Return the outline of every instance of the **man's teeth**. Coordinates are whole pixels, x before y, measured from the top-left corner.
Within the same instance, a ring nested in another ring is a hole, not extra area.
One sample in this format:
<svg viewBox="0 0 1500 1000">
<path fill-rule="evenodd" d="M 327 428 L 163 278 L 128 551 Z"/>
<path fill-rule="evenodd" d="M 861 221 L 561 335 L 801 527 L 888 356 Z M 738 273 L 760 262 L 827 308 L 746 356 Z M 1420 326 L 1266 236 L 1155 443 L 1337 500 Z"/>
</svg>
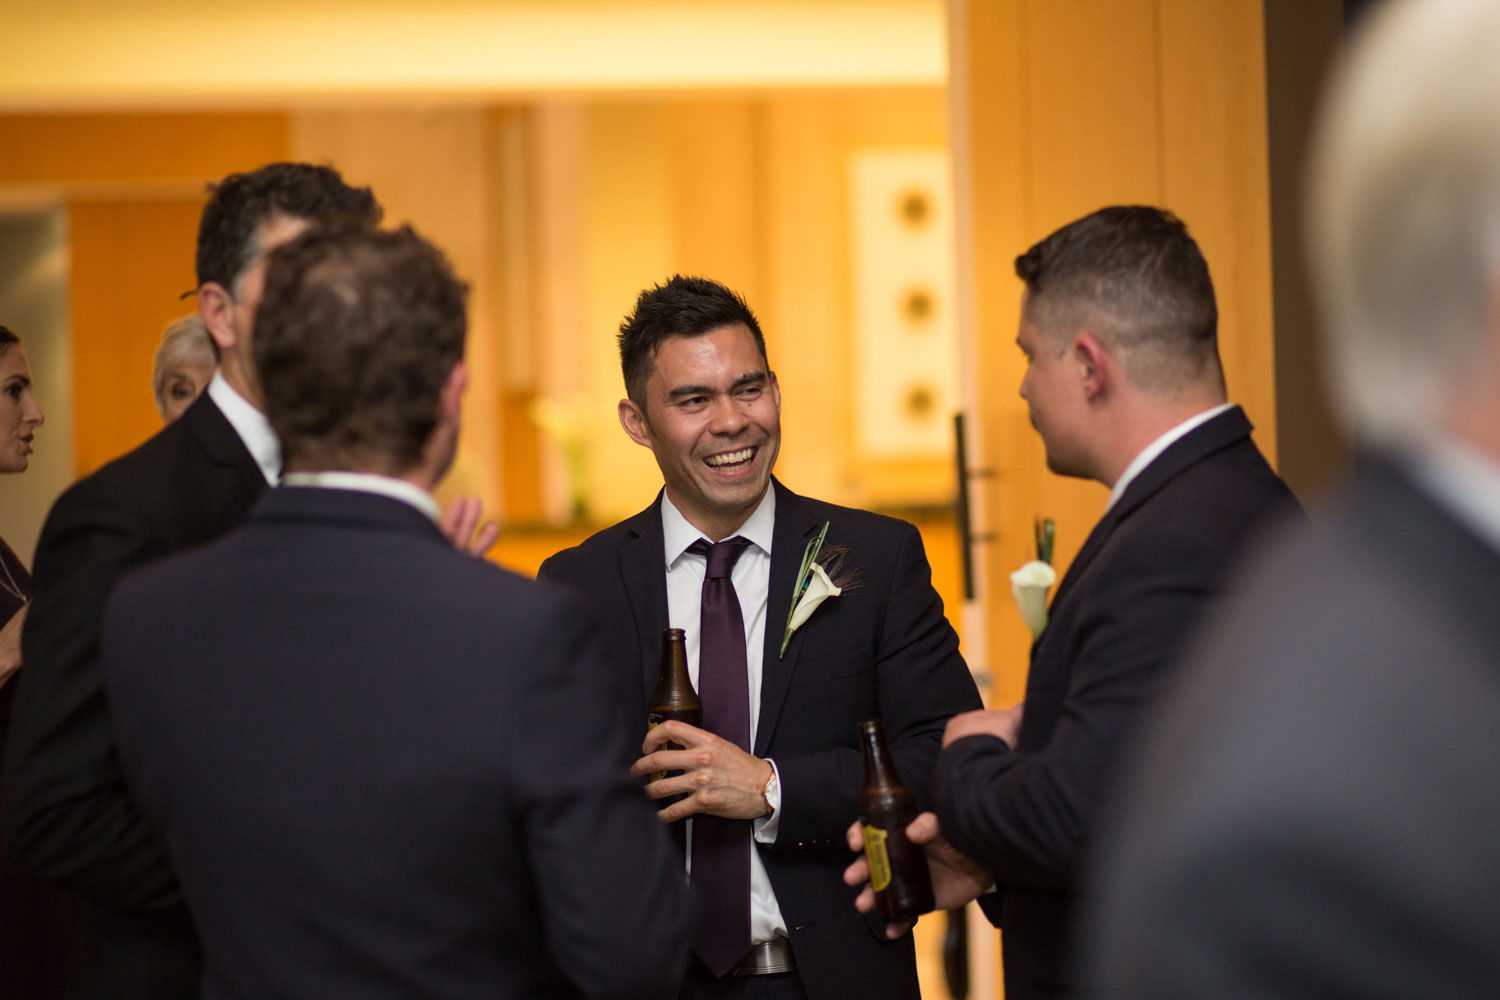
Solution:
<svg viewBox="0 0 1500 1000">
<path fill-rule="evenodd" d="M 750 460 L 754 454 L 754 448 L 747 448 L 737 451 L 711 456 L 705 459 L 706 463 L 713 467 L 720 467 L 742 463 Z"/>
</svg>

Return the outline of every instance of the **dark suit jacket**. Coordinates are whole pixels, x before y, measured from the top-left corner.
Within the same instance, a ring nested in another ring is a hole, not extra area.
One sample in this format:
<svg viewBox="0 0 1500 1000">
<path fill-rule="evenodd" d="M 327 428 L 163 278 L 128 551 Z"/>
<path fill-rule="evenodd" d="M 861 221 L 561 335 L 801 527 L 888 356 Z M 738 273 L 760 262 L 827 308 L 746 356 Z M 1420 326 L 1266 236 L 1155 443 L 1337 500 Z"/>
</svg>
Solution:
<svg viewBox="0 0 1500 1000">
<path fill-rule="evenodd" d="M 1101 849 L 1103 875 L 1094 929 L 1098 997 L 1488 998 L 1500 995 L 1500 855 L 1495 844 L 1500 812 L 1500 550 L 1453 518 L 1400 468 L 1376 462 L 1306 527 L 1284 531 L 1212 620 L 1153 716 L 1116 833 Z"/>
<path fill-rule="evenodd" d="M 790 936 L 800 976 L 810 999 L 914 997 L 917 981 L 910 935 L 887 943 L 880 924 L 857 913 L 840 875 L 851 859 L 843 837 L 855 817 L 863 770 L 856 729 L 861 720 L 881 716 L 897 768 L 920 802 L 929 803 L 930 775 L 946 718 L 981 704 L 932 581 L 919 533 L 907 523 L 798 496 L 777 483 L 761 701 L 754 754 L 775 759 L 781 777 L 782 803 L 776 844 L 758 846 Z M 539 576 L 570 585 L 587 595 L 604 625 L 607 646 L 619 659 L 622 704 L 638 750 L 646 731 L 646 710 L 659 668 L 662 630 L 669 626 L 660 499 L 645 511 L 544 562 Z M 860 583 L 822 604 L 793 637 L 784 659 L 778 656 L 796 574 L 806 546 L 825 520 L 830 524 L 824 547 L 847 546 L 845 572 L 857 572 Z"/>
<path fill-rule="evenodd" d="M 42 531 L 34 566 L 34 598 L 23 635 L 24 669 L 18 677 L 3 780 L 3 840 L 7 862 L 43 880 L 73 888 L 86 898 L 71 989 L 76 997 L 149 996 L 159 998 L 196 996 L 199 957 L 164 844 L 146 824 L 120 773 L 96 646 L 105 600 L 125 572 L 176 551 L 208 541 L 239 523 L 267 483 L 229 422 L 205 392 L 183 416 L 136 449 L 72 486 L 55 502 Z"/>
<path fill-rule="evenodd" d="M 1091 533 L 1058 587 L 1046 629 L 1032 648 L 1022 724 L 1015 749 L 992 737 L 970 737 L 952 744 L 940 757 L 937 782 L 940 821 L 950 841 L 995 874 L 1002 894 L 986 906 L 1002 927 L 1006 994 L 1012 1000 L 1065 993 L 1074 978 L 1066 952 L 1079 858 L 1092 832 L 1097 805 L 1111 781 L 1111 767 L 1140 708 L 1151 699 L 1193 621 L 1220 591 L 1226 573 L 1244 545 L 1272 518 L 1298 509 L 1295 501 L 1255 448 L 1246 416 L 1237 407 L 1204 423 L 1171 445 L 1139 474 Z"/>
<path fill-rule="evenodd" d="M 0 871 L 0 982 L 6 985 L 6 993 L 34 1000 L 61 1000 L 65 991 L 67 962 L 76 923 L 76 902 L 66 892 L 5 868 Z M 8 545 L 0 538 L 0 563 L 4 564 L 7 584 L 14 582 L 19 594 L 0 587 L 0 627 L 6 624 L 23 608 L 31 589 L 31 576 Z M 8 728 L 16 682 L 14 677 L 0 687 L 0 771 L 3 771 L 3 745 Z"/>
<path fill-rule="evenodd" d="M 660 997 L 675 991 L 686 963 L 687 888 L 675 851 L 628 768 L 633 756 L 612 701 L 601 649 L 574 598 L 454 551 L 427 516 L 397 499 L 346 490 L 290 487 L 270 491 L 243 528 L 204 548 L 149 567 L 117 587 L 105 620 L 102 655 L 124 769 L 147 815 L 166 835 L 203 945 L 205 998 L 565 997 Z"/>
</svg>

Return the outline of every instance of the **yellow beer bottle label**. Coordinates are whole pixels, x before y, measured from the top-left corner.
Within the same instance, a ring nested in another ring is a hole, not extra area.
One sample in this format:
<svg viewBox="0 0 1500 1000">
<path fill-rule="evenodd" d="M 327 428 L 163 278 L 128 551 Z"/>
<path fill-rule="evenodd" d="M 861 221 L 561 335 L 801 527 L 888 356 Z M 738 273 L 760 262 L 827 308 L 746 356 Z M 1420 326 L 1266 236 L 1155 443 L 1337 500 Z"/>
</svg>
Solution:
<svg viewBox="0 0 1500 1000">
<path fill-rule="evenodd" d="M 875 892 L 884 891 L 891 881 L 891 870 L 886 847 L 887 832 L 867 824 L 862 824 L 865 853 L 870 871 L 870 883 Z"/>
</svg>

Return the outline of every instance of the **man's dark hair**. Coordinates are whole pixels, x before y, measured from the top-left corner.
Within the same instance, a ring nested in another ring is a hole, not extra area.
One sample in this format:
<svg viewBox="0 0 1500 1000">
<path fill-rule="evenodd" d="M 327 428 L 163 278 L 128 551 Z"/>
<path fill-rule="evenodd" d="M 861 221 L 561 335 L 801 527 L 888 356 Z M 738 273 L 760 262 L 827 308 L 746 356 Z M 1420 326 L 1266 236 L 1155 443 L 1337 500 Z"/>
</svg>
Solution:
<svg viewBox="0 0 1500 1000">
<path fill-rule="evenodd" d="M 198 283 L 216 282 L 237 296 L 236 280 L 259 252 L 255 237 L 260 226 L 277 217 L 297 218 L 320 224 L 345 221 L 374 227 L 383 214 L 370 189 L 349 187 L 333 167 L 280 161 L 249 172 L 231 174 L 207 188 L 211 195 L 202 213 L 197 241 L 196 270 Z"/>
<path fill-rule="evenodd" d="M 1145 392 L 1166 392 L 1213 375 L 1222 383 L 1217 346 L 1217 306 L 1207 264 L 1184 224 L 1169 211 L 1149 206 L 1109 206 L 1057 230 L 1016 259 L 1014 267 L 1028 289 L 1027 313 L 1045 337 L 1055 340 L 1073 333 L 1083 324 L 1093 324 L 1106 345 L 1117 352 L 1130 381 Z"/>
<path fill-rule="evenodd" d="M 466 286 L 454 276 L 445 255 L 406 226 L 392 233 L 362 227 L 313 229 L 271 253 L 251 351 L 269 420 L 280 440 L 288 470 L 356 469 L 401 474 L 417 465 L 437 421 L 441 388 L 463 353 L 466 331 Z"/>
<path fill-rule="evenodd" d="M 645 413 L 645 385 L 653 372 L 656 353 L 663 341 L 672 336 L 699 336 L 728 325 L 743 324 L 750 330 L 761 358 L 766 359 L 765 342 L 756 317 L 742 297 L 722 284 L 706 278 L 674 275 L 667 281 L 644 291 L 639 295 L 633 310 L 620 324 L 618 340 L 623 376 L 628 397 Z"/>
<path fill-rule="evenodd" d="M 19 344 L 20 340 L 18 336 L 5 326 L 0 325 L 0 355 L 3 355 L 11 346 Z"/>
</svg>

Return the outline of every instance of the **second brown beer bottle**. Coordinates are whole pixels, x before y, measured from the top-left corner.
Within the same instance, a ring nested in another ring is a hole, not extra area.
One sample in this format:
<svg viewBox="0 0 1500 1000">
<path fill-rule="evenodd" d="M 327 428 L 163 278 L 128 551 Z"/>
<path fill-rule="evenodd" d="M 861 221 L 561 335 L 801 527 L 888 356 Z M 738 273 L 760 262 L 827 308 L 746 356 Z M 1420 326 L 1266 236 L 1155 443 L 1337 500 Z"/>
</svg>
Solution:
<svg viewBox="0 0 1500 1000">
<path fill-rule="evenodd" d="M 899 779 L 883 734 L 882 721 L 874 718 L 858 724 L 864 764 L 864 786 L 859 799 L 859 815 L 877 913 L 888 922 L 912 921 L 935 907 L 929 870 L 923 849 L 907 840 L 906 827 L 917 815 L 915 800 Z"/>
<path fill-rule="evenodd" d="M 663 632 L 662 650 L 658 681 L 648 707 L 648 730 L 668 720 L 682 721 L 698 728 L 702 728 L 702 703 L 692 685 L 688 671 L 684 630 L 677 628 L 668 628 Z M 664 772 L 652 772 L 650 780 L 659 780 L 668 774 Z M 684 749 L 676 743 L 667 743 L 661 749 Z"/>
</svg>

